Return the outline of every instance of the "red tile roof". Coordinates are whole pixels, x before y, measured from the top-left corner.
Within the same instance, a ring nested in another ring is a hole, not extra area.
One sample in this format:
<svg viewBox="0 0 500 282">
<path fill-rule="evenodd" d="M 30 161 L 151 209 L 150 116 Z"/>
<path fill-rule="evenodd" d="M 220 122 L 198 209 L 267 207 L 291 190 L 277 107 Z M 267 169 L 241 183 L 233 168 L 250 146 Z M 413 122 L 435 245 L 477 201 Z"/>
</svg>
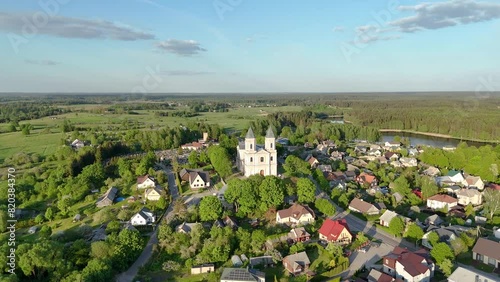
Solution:
<svg viewBox="0 0 500 282">
<path fill-rule="evenodd" d="M 319 233 L 323 235 L 327 238 L 328 241 L 336 241 L 339 239 L 338 237 L 342 232 L 345 228 L 350 233 L 347 223 L 345 219 L 337 220 L 334 221 L 330 219 L 326 219 L 323 224 L 319 230 Z"/>
<path fill-rule="evenodd" d="M 385 257 L 384 258 L 384 265 L 385 265 L 395 270 L 395 262 L 401 264 L 406 272 L 414 277 L 425 273 L 431 269 L 423 263 L 430 263 L 427 258 L 427 251 L 421 250 L 415 252 L 411 252 L 406 249 L 399 247 L 395 247 L 392 253 Z M 385 263 L 387 258 L 389 259 L 388 264 Z"/>
<path fill-rule="evenodd" d="M 376 181 L 376 177 L 373 175 L 368 174 L 364 172 L 360 174 L 359 177 L 363 182 L 371 184 L 375 179 Z"/>
</svg>

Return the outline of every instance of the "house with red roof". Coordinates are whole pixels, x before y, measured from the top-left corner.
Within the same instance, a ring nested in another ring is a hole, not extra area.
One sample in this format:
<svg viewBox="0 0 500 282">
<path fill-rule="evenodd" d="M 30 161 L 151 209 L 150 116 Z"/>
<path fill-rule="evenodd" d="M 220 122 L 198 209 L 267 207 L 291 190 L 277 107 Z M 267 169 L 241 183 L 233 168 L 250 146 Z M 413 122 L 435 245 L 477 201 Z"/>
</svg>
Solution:
<svg viewBox="0 0 500 282">
<path fill-rule="evenodd" d="M 319 239 L 327 242 L 331 242 L 336 243 L 342 245 L 350 244 L 352 241 L 352 235 L 345 219 L 337 220 L 326 219 L 323 224 L 319 230 Z"/>
<path fill-rule="evenodd" d="M 429 253 L 424 249 L 414 252 L 396 246 L 395 249 L 389 254 L 383 258 L 383 271 L 388 274 L 396 278 L 405 281 L 426 282 L 430 282 L 430 281 L 434 274 L 435 265 L 429 257 Z"/>
<path fill-rule="evenodd" d="M 378 182 L 375 176 L 367 173 L 366 172 L 362 172 L 356 179 L 356 180 L 362 187 L 364 184 L 368 184 L 371 187 L 375 186 L 379 183 Z"/>
</svg>

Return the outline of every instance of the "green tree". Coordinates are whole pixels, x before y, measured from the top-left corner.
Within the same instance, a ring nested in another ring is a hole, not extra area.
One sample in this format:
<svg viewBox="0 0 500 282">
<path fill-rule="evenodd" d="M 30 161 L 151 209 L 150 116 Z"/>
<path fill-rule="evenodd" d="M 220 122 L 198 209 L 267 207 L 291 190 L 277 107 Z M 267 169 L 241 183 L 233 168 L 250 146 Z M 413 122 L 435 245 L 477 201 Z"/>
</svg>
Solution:
<svg viewBox="0 0 500 282">
<path fill-rule="evenodd" d="M 430 253 L 431 255 L 434 259 L 436 263 L 436 264 L 440 265 L 445 259 L 450 259 L 448 260 L 453 261 L 455 257 L 452 250 L 451 249 L 446 243 L 441 242 L 433 246 L 433 248 Z"/>
<path fill-rule="evenodd" d="M 29 123 L 25 124 L 20 125 L 21 130 L 23 135 L 28 136 L 26 135 L 30 135 L 30 132 L 33 128 L 33 126 Z"/>
<path fill-rule="evenodd" d="M 203 198 L 202 199 L 199 205 L 199 209 L 200 219 L 203 221 L 209 221 L 219 219 L 222 214 L 222 205 L 220 201 L 217 197 L 213 196 L 207 196 Z"/>
<path fill-rule="evenodd" d="M 10 123 L 8 127 L 8 132 L 16 132 L 17 130 L 16 125 L 14 123 Z"/>
<path fill-rule="evenodd" d="M 68 268 L 63 257 L 63 248 L 59 243 L 48 240 L 41 240 L 32 245 L 30 244 L 23 244 L 19 246 L 16 253 L 18 256 L 18 265 L 23 272 L 29 279 L 30 281 L 37 280 L 41 280 L 46 274 L 53 278 L 48 280 L 56 280 L 62 278 L 61 272 L 65 272 Z"/>
<path fill-rule="evenodd" d="M 410 224 L 405 234 L 405 237 L 410 239 L 411 240 L 417 242 L 415 241 L 421 240 L 424 234 L 424 233 L 421 227 L 420 227 L 416 224 L 412 223 L 414 224 Z"/>
<path fill-rule="evenodd" d="M 450 243 L 451 246 L 455 256 L 457 256 L 462 253 L 466 252 L 468 249 L 467 245 L 464 242 L 460 237 L 453 239 Z"/>
<path fill-rule="evenodd" d="M 253 251 L 256 255 L 257 254 L 262 252 L 262 248 L 266 240 L 266 237 L 264 232 L 265 231 L 257 229 L 259 230 L 254 230 L 251 237 L 252 239 L 252 245 Z"/>
<path fill-rule="evenodd" d="M 45 219 L 44 216 L 45 215 L 39 214 L 35 217 L 35 223 L 39 224 L 43 223 Z"/>
<path fill-rule="evenodd" d="M 475 211 L 474 208 L 470 202 L 465 208 L 464 211 L 465 209 L 465 213 L 467 217 L 471 217 L 469 216 L 474 215 Z"/>
<path fill-rule="evenodd" d="M 44 225 L 44 227 L 43 225 L 39 232 L 40 237 L 45 238 L 49 238 L 52 233 L 52 229 L 48 225 Z"/>
<path fill-rule="evenodd" d="M 398 192 L 402 195 L 404 196 L 408 196 L 411 192 L 410 185 L 407 179 L 403 176 L 399 176 L 394 182 L 393 184 L 394 186 L 394 192 Z"/>
<path fill-rule="evenodd" d="M 208 150 L 208 154 L 210 159 L 210 161 L 214 168 L 222 178 L 224 178 L 232 174 L 232 162 L 226 149 L 222 147 L 218 146 L 210 146 Z"/>
<path fill-rule="evenodd" d="M 8 218 L 7 213 L 4 209 L 0 210 L 0 232 L 2 233 L 6 231 L 7 227 L 7 222 Z"/>
<path fill-rule="evenodd" d="M 47 208 L 47 209 L 45 213 L 45 218 L 49 220 L 50 221 L 52 221 L 54 217 L 54 213 L 51 207 Z"/>
<path fill-rule="evenodd" d="M 261 203 L 260 208 L 263 212 L 271 207 L 277 207 L 283 203 L 284 197 L 284 192 L 285 188 L 282 180 L 275 176 L 266 176 L 259 187 L 259 194 Z"/>
<path fill-rule="evenodd" d="M 159 200 L 156 203 L 156 207 L 161 210 L 162 210 L 166 209 L 167 205 L 167 201 L 166 201 L 165 197 L 161 196 Z"/>
<path fill-rule="evenodd" d="M 492 219 L 494 215 L 496 215 L 500 213 L 500 191 L 492 189 L 485 189 L 484 194 L 484 200 L 485 202 L 483 206 L 485 212 L 487 216 L 490 220 Z"/>
<path fill-rule="evenodd" d="M 92 258 L 99 259 L 104 259 L 110 257 L 112 250 L 111 246 L 105 241 L 97 241 L 92 243 L 91 244 L 91 249 L 90 254 Z"/>
<path fill-rule="evenodd" d="M 111 266 L 104 261 L 99 259 L 93 259 L 88 262 L 87 266 L 83 269 L 82 273 L 82 277 L 83 281 L 87 281 L 104 282 L 111 281 L 113 274 L 113 270 Z"/>
<path fill-rule="evenodd" d="M 344 193 L 343 193 L 339 196 L 338 201 L 338 203 L 341 207 L 346 208 L 348 207 L 349 203 L 349 201 L 346 194 Z"/>
<path fill-rule="evenodd" d="M 405 227 L 404 220 L 397 216 L 390 221 L 389 226 L 389 230 L 393 235 L 397 236 L 401 236 L 404 231 Z"/>
<path fill-rule="evenodd" d="M 296 243 L 290 247 L 290 252 L 291 254 L 295 254 L 299 252 L 301 252 L 305 250 L 305 247 L 303 243 L 302 242 L 298 242 Z"/>
<path fill-rule="evenodd" d="M 199 156 L 197 152 L 193 150 L 189 155 L 188 158 L 188 162 L 190 166 L 190 167 L 194 168 L 198 168 Z"/>
<path fill-rule="evenodd" d="M 283 163 L 283 167 L 288 175 L 299 176 L 306 176 L 311 174 L 310 165 L 309 163 L 293 155 L 289 155 L 286 159 L 284 165 Z"/>
<path fill-rule="evenodd" d="M 453 271 L 453 264 L 451 260 L 449 259 L 445 259 L 439 264 L 438 265 L 440 269 L 446 277 L 449 277 Z"/>
<path fill-rule="evenodd" d="M 116 233 L 118 233 L 121 229 L 121 225 L 119 221 L 114 220 L 110 222 L 109 222 L 105 230 L 107 234 Z"/>
<path fill-rule="evenodd" d="M 427 236 L 427 239 L 431 246 L 433 246 L 437 244 L 440 240 L 439 235 L 434 231 L 430 232 Z"/>
<path fill-rule="evenodd" d="M 315 201 L 315 205 L 318 210 L 322 213 L 328 216 L 332 216 L 334 215 L 336 211 L 334 206 L 331 202 L 326 199 L 320 198 L 319 198 Z"/>
<path fill-rule="evenodd" d="M 297 189 L 298 201 L 302 203 L 309 203 L 314 202 L 315 198 L 316 187 L 315 185 L 310 179 L 306 178 L 299 178 L 297 182 Z"/>
<path fill-rule="evenodd" d="M 435 182 L 432 178 L 425 176 L 424 176 L 420 179 L 421 183 L 421 188 L 422 196 L 424 201 L 428 198 L 437 194 L 439 189 Z"/>
</svg>

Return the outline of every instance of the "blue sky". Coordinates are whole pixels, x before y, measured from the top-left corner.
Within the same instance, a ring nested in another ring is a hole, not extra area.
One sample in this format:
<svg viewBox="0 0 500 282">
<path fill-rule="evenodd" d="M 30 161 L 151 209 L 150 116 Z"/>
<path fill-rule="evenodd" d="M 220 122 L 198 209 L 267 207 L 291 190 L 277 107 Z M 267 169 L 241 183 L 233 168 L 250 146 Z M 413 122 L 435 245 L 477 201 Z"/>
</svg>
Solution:
<svg viewBox="0 0 500 282">
<path fill-rule="evenodd" d="M 38 1 L 0 1 L 0 92 L 115 92 L 132 93 L 181 92 L 368 92 L 391 91 L 466 91 L 484 87 L 484 81 L 489 81 L 488 89 L 496 88 L 500 79 L 500 1 L 482 1 L 464 0 L 420 2 L 416 1 L 312 1 L 218 0 L 196 1 L 125 0 L 121 1 L 85 0 L 42 0 Z"/>
</svg>

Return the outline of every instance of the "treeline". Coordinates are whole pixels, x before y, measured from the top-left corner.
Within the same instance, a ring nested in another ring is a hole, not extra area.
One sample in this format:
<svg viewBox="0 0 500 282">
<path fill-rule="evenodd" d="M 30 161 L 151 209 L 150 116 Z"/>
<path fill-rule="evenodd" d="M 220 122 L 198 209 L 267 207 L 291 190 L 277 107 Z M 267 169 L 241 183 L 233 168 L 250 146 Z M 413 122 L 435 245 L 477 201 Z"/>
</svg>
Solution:
<svg viewBox="0 0 500 282">
<path fill-rule="evenodd" d="M 191 111 L 196 112 L 227 112 L 230 105 L 226 103 L 216 103 L 218 102 L 212 103 L 195 102 L 189 105 Z"/>
<path fill-rule="evenodd" d="M 380 141 L 381 135 L 377 128 L 365 126 L 358 126 L 350 124 L 334 124 L 324 121 L 319 121 L 318 117 L 322 117 L 322 113 L 315 113 L 308 111 L 300 112 L 280 112 L 269 115 L 266 120 L 256 120 L 250 123 L 254 133 L 264 137 L 268 127 L 271 126 L 278 135 L 285 138 L 288 138 L 291 144 L 295 145 L 318 142 L 329 139 L 332 140 L 344 140 L 349 141 L 357 139 L 361 139 L 371 141 Z"/>
<path fill-rule="evenodd" d="M 500 166 L 500 145 L 493 147 L 489 145 L 479 147 L 467 146 L 467 143 L 460 143 L 456 150 L 452 151 L 445 151 L 441 149 L 429 147 L 425 148 L 423 153 L 419 157 L 422 162 L 442 168 L 458 170 L 462 170 L 472 175 L 479 176 L 485 181 L 500 182 L 499 174 Z"/>
<path fill-rule="evenodd" d="M 36 119 L 41 118 L 47 116 L 57 115 L 69 112 L 69 110 L 64 109 L 60 108 L 56 108 L 46 104 L 34 103 L 29 103 L 13 102 L 11 103 L 0 104 L 0 123 L 12 122 L 12 121 L 16 122 L 18 121 Z"/>
</svg>

